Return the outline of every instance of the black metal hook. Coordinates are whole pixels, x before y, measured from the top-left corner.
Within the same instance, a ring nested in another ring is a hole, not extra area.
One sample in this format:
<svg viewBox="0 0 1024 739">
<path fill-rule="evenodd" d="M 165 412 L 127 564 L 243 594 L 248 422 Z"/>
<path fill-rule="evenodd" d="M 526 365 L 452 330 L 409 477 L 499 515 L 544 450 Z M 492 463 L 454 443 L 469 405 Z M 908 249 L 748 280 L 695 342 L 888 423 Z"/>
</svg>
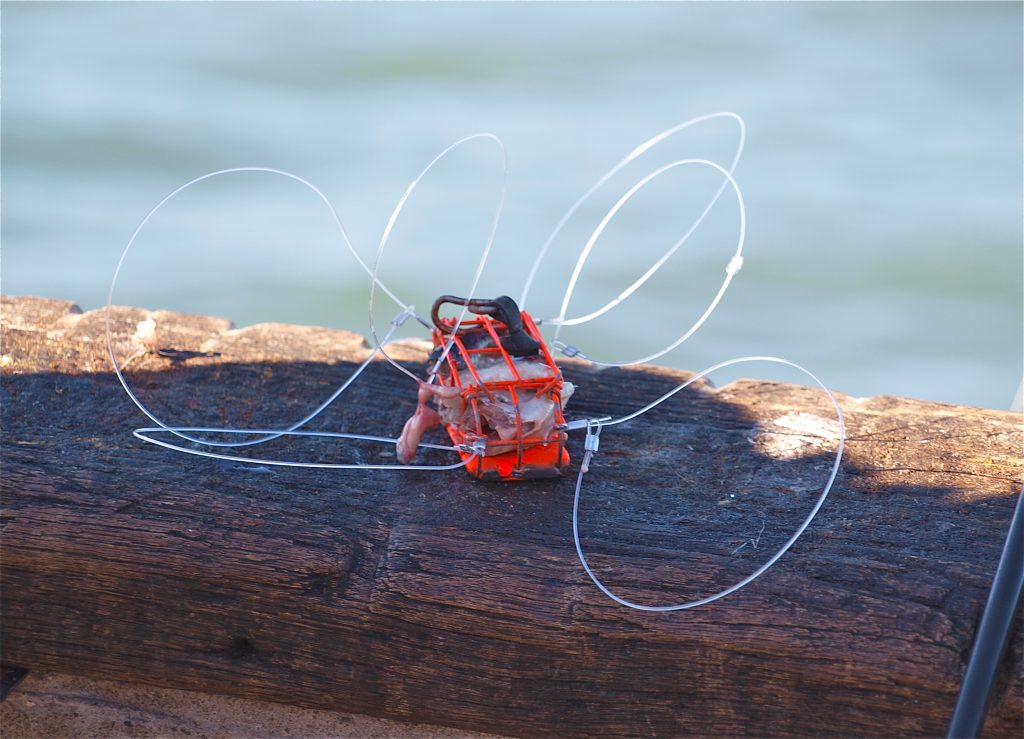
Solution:
<svg viewBox="0 0 1024 739">
<path fill-rule="evenodd" d="M 470 299 L 449 295 L 442 295 L 434 302 L 431 312 L 431 317 L 434 324 L 441 332 L 448 334 L 452 333 L 452 327 L 444 323 L 439 316 L 440 308 L 445 304 L 461 305 L 467 307 L 473 314 L 487 315 L 506 326 L 509 334 L 501 337 L 501 345 L 512 356 L 524 357 L 538 355 L 541 344 L 526 333 L 518 306 L 510 296 L 500 296 L 494 299 Z"/>
</svg>

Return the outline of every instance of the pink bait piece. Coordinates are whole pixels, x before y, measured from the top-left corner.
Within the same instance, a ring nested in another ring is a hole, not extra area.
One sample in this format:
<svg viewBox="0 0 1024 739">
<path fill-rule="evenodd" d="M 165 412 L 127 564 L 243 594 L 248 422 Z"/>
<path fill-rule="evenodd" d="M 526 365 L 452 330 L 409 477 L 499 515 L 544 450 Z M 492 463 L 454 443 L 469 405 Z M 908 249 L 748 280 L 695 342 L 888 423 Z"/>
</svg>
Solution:
<svg viewBox="0 0 1024 739">
<path fill-rule="evenodd" d="M 402 464 L 409 464 L 414 460 L 418 446 L 424 434 L 428 431 L 441 423 L 441 415 L 429 405 L 431 399 L 435 397 L 444 400 L 452 400 L 459 397 L 461 391 L 458 387 L 441 386 L 421 382 L 419 387 L 416 412 L 407 421 L 396 444 L 396 451 L 398 459 Z"/>
</svg>

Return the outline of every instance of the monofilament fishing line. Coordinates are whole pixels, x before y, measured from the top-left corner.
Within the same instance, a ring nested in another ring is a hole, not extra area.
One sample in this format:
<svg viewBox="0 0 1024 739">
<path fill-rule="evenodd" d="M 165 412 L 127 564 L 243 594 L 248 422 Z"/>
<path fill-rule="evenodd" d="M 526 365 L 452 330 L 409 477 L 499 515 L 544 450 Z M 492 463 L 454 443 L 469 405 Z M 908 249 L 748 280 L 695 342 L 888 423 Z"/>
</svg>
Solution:
<svg viewBox="0 0 1024 739">
<path fill-rule="evenodd" d="M 333 469 L 401 469 L 405 470 L 454 469 L 465 466 L 465 460 L 449 465 L 382 464 L 378 465 L 289 461 L 239 456 L 192 447 L 157 438 L 154 434 L 167 433 L 186 441 L 206 447 L 236 448 L 261 444 L 284 437 L 311 437 L 354 440 L 395 444 L 397 439 L 383 436 L 334 432 L 303 432 L 297 431 L 314 419 L 343 394 L 379 354 L 385 354 L 382 347 L 410 315 L 425 323 L 425 319 L 417 315 L 413 306 L 404 304 L 378 277 L 377 270 L 385 236 L 373 270 L 362 260 L 351 241 L 338 213 L 324 193 L 304 178 L 279 169 L 264 167 L 240 167 L 215 171 L 192 179 L 174 190 L 157 203 L 141 220 L 120 255 L 109 287 L 105 315 L 105 327 L 108 351 L 116 376 L 130 399 L 157 426 L 136 429 L 133 433 L 137 438 L 162 447 L 194 455 L 220 460 L 255 464 Z M 335 226 L 349 252 L 371 279 L 371 301 L 369 306 L 372 326 L 374 318 L 373 300 L 374 290 L 379 288 L 401 308 L 382 338 L 374 333 L 374 346 L 370 354 L 342 384 L 308 414 L 282 429 L 258 429 L 186 426 L 168 424 L 157 416 L 141 399 L 131 386 L 116 355 L 111 328 L 112 305 L 119 276 L 132 248 L 148 223 L 168 202 L 187 189 L 209 179 L 239 173 L 263 173 L 295 181 L 311 191 L 328 210 Z M 456 147 L 474 138 L 492 138 L 501 146 L 501 142 L 491 135 L 483 134 L 466 138 L 454 144 L 436 157 L 409 187 L 388 225 L 392 225 L 408 195 L 435 163 Z M 504 197 L 504 186 L 493 226 L 484 249 L 474 282 L 474 287 L 490 249 Z M 226 441 L 200 437 L 196 434 L 208 434 L 245 436 L 245 439 Z M 423 447 L 454 451 L 455 447 L 424 444 Z M 395 366 L 405 370 L 388 357 Z"/>
<path fill-rule="evenodd" d="M 630 414 L 617 418 L 590 421 L 585 427 L 587 431 L 587 445 L 584 459 L 577 477 L 574 495 L 572 515 L 573 538 L 579 560 L 587 574 L 597 587 L 610 598 L 622 605 L 638 610 L 656 612 L 684 610 L 711 603 L 732 593 L 749 584 L 762 575 L 782 557 L 805 531 L 824 503 L 834 483 L 839 470 L 845 443 L 845 423 L 841 408 L 834 394 L 810 371 L 788 360 L 767 356 L 748 356 L 724 361 L 703 370 L 644 407 Z M 747 576 L 729 586 L 709 595 L 678 604 L 647 605 L 628 600 L 616 594 L 606 586 L 590 566 L 582 547 L 579 530 L 579 507 L 584 476 L 588 471 L 593 455 L 597 453 L 599 435 L 603 428 L 629 422 L 668 400 L 692 384 L 718 370 L 738 364 L 756 361 L 780 364 L 799 370 L 807 376 L 825 393 L 835 410 L 838 427 L 838 437 L 835 458 L 823 487 L 806 517 L 788 540 L 764 563 Z"/>
</svg>

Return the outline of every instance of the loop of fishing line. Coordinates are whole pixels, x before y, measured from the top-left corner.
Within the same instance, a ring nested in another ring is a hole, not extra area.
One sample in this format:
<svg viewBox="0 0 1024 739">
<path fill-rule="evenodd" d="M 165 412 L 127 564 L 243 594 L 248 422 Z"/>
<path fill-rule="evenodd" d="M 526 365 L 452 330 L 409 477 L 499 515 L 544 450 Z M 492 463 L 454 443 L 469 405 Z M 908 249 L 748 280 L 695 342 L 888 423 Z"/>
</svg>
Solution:
<svg viewBox="0 0 1024 739">
<path fill-rule="evenodd" d="M 476 289 L 492 247 L 505 202 L 508 174 L 508 161 L 506 149 L 500 138 L 490 133 L 478 133 L 464 137 L 445 148 L 433 158 L 407 187 L 390 216 L 381 237 L 372 267 L 368 309 L 371 335 L 375 349 L 394 367 L 418 383 L 423 381 L 391 357 L 383 346 L 385 342 L 378 337 L 376 329 L 375 300 L 375 287 L 379 284 L 378 275 L 383 254 L 393 231 L 396 222 L 412 193 L 432 168 L 458 147 L 476 140 L 491 141 L 497 145 L 501 154 L 501 186 L 493 218 L 469 290 L 466 294 L 468 299 L 475 297 Z M 451 336 L 444 344 L 436 361 L 428 373 L 427 383 L 431 383 L 454 343 L 456 334 L 466 315 L 468 308 L 463 306 L 457 317 Z M 411 306 L 406 306 L 417 320 L 429 329 L 433 325 L 415 311 Z"/>
<path fill-rule="evenodd" d="M 726 170 L 731 178 L 741 157 L 745 143 L 746 127 L 742 117 L 733 112 L 723 111 L 695 117 L 663 131 L 639 145 L 603 175 L 575 201 L 560 219 L 536 256 L 525 283 L 518 304 L 525 310 L 529 293 L 543 261 L 550 250 L 555 240 L 575 213 L 606 183 L 626 166 L 667 139 L 697 124 L 718 119 L 731 119 L 739 126 L 739 133 L 736 149 L 731 162 Z M 729 183 L 724 180 L 707 205 L 688 230 L 689 233 L 697 228 L 715 205 Z"/>
<path fill-rule="evenodd" d="M 280 461 L 251 459 L 193 449 L 154 438 L 148 435 L 155 432 L 167 432 L 189 442 L 209 447 L 236 448 L 260 444 L 285 436 L 301 436 L 316 435 L 357 439 L 380 440 L 379 438 L 321 432 L 314 434 L 295 431 L 310 422 L 342 395 L 380 353 L 379 344 L 343 383 L 315 408 L 299 420 L 284 428 L 260 431 L 229 428 L 209 428 L 174 426 L 165 423 L 138 397 L 125 376 L 123 366 L 119 363 L 114 349 L 111 322 L 113 299 L 119 275 L 132 248 L 145 227 L 160 209 L 181 192 L 203 181 L 230 174 L 253 172 L 279 176 L 299 183 L 314 193 L 327 208 L 342 239 L 351 254 L 371 278 L 373 287 L 378 287 L 402 308 L 393 321 L 381 342 L 387 342 L 394 332 L 413 311 L 412 306 L 406 306 L 377 276 L 376 269 L 371 270 L 357 253 L 336 210 L 322 191 L 304 178 L 286 171 L 264 167 L 238 167 L 211 172 L 195 178 L 178 187 L 163 198 L 141 220 L 120 255 L 109 287 L 105 313 L 105 329 L 108 352 L 116 375 L 129 398 L 158 428 L 136 429 L 134 435 L 143 440 L 157 445 L 191 454 L 232 461 L 245 461 L 261 464 L 287 464 Z M 196 437 L 196 433 L 215 433 L 231 435 L 257 435 L 257 438 L 238 441 L 221 441 Z M 453 469 L 463 464 L 452 467 L 413 466 L 405 465 L 378 466 L 374 468 L 417 469 Z M 287 463 L 288 466 L 321 466 L 314 463 Z M 327 465 L 326 468 L 347 468 L 360 465 Z"/>
<path fill-rule="evenodd" d="M 724 361 L 703 370 L 639 410 L 618 418 L 608 419 L 590 419 L 585 422 L 576 422 L 575 428 L 586 427 L 588 444 L 585 460 L 578 473 L 573 501 L 572 522 L 574 543 L 579 560 L 588 576 L 605 595 L 621 605 L 638 610 L 652 612 L 662 612 L 684 610 L 708 604 L 726 596 L 746 586 L 762 575 L 784 555 L 804 532 L 818 513 L 830 491 L 840 468 L 846 437 L 844 417 L 837 398 L 816 375 L 801 366 L 786 359 L 768 356 L 749 356 Z M 749 575 L 730 586 L 710 595 L 679 604 L 659 605 L 645 605 L 628 600 L 616 594 L 601 581 L 588 562 L 581 544 L 579 530 L 579 506 L 583 479 L 598 448 L 598 435 L 602 428 L 622 424 L 634 419 L 651 410 L 683 390 L 690 385 L 717 370 L 736 364 L 755 361 L 767 362 L 785 365 L 801 371 L 823 390 L 835 409 L 838 426 L 838 441 L 835 459 L 823 488 L 807 516 L 789 539 L 768 560 Z"/>
<path fill-rule="evenodd" d="M 577 261 L 563 298 L 559 316 L 544 322 L 556 327 L 552 344 L 569 356 L 580 356 L 600 366 L 628 366 L 650 362 L 677 348 L 698 330 L 715 310 L 743 263 L 742 253 L 746 235 L 746 210 L 741 190 L 730 172 L 713 161 L 702 159 L 687 159 L 673 162 L 651 172 L 632 186 L 605 215 L 586 243 Z M 731 187 L 737 199 L 738 211 L 738 234 L 734 252 L 726 266 L 724 279 L 717 293 L 699 318 L 675 340 L 656 352 L 630 361 L 600 361 L 583 354 L 579 349 L 558 340 L 563 327 L 584 324 L 604 314 L 629 297 L 660 270 L 665 264 L 690 238 L 714 203 L 710 204 L 698 220 L 642 275 L 615 298 L 599 309 L 580 317 L 569 319 L 565 316 L 580 275 L 597 241 L 612 219 L 627 202 L 646 185 L 664 173 L 681 166 L 706 166 L 720 173 L 724 179 L 724 184 Z"/>
</svg>

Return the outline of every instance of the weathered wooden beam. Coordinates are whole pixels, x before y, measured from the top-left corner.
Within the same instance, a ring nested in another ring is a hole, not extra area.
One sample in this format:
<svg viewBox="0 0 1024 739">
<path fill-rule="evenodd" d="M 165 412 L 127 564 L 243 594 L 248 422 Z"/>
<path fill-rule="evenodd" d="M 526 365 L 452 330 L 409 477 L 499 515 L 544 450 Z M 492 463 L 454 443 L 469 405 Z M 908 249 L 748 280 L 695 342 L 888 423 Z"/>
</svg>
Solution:
<svg viewBox="0 0 1024 739">
<path fill-rule="evenodd" d="M 938 735 L 945 730 L 1021 481 L 1021 422 L 1017 414 L 894 398 L 841 398 L 849 428 L 848 450 L 834 493 L 804 537 L 765 577 L 723 601 L 683 613 L 647 614 L 620 607 L 594 588 L 576 560 L 569 526 L 574 479 L 488 485 L 454 472 L 356 472 L 262 467 L 190 457 L 146 445 L 129 434 L 146 420 L 125 396 L 108 364 L 102 312 L 80 313 L 71 303 L 33 298 L 3 298 L 2 319 L 2 656 L 7 664 L 517 735 L 582 736 L 729 734 Z M 664 602 L 696 595 L 707 578 L 746 568 L 790 532 L 829 464 L 830 447 L 786 430 L 830 416 L 822 394 L 796 385 L 743 381 L 718 389 L 698 385 L 652 416 L 605 434 L 584 491 L 585 545 L 607 580 L 638 601 Z M 160 345 L 191 354 L 141 354 L 129 367 L 130 378 L 163 417 L 178 423 L 280 424 L 322 399 L 368 352 L 359 336 L 323 329 L 267 325 L 235 331 L 218 319 L 157 312 Z M 409 380 L 376 361 L 345 397 L 313 423 L 318 429 L 396 431 L 416 400 Z M 684 372 L 652 368 L 595 372 L 568 362 L 565 375 L 580 387 L 568 415 L 582 417 L 632 410 L 687 376 Z M 1019 620 L 984 733 L 1017 737 L 1022 731 L 1022 644 Z M 393 460 L 387 447 L 270 441 L 274 455 Z M 763 505 L 762 533 L 729 526 L 730 507 L 757 493 Z M 143 310 L 119 307 L 114 314 L 115 345 L 127 353 Z M 731 550 L 758 534 L 760 549 Z M 581 440 L 575 437 L 573 471 L 579 463 Z"/>
</svg>

